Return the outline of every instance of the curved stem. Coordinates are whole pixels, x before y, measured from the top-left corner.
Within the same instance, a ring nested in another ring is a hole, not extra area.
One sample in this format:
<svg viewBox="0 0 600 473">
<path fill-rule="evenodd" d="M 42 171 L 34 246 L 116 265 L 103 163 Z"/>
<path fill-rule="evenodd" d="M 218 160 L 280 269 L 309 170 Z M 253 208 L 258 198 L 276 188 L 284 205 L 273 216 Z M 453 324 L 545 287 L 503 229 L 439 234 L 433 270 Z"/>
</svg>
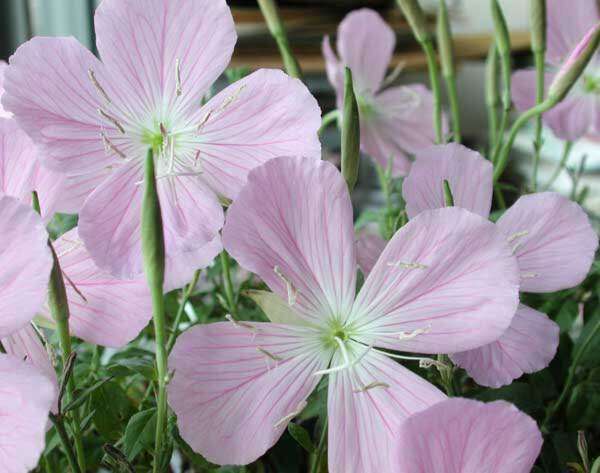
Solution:
<svg viewBox="0 0 600 473">
<path fill-rule="evenodd" d="M 318 131 L 319 136 L 321 136 L 327 127 L 339 119 L 340 115 L 340 111 L 336 109 L 325 114 L 322 119 L 322 123 L 321 126 Z"/>
<path fill-rule="evenodd" d="M 436 57 L 432 41 L 430 38 L 426 38 L 421 44 L 426 56 L 429 74 L 430 84 L 433 95 L 434 117 L 434 126 L 436 143 L 441 144 L 443 141 L 442 116 L 441 91 L 439 77 L 439 68 Z"/>
<path fill-rule="evenodd" d="M 311 469 L 311 473 L 318 473 L 321 460 L 324 450 L 327 436 L 328 426 L 328 419 L 326 418 L 323 424 L 323 427 L 320 438 L 317 451 L 315 455 L 315 459 Z"/>
<path fill-rule="evenodd" d="M 549 189 L 554 183 L 560 174 L 562 170 L 565 166 L 567 162 L 574 143 L 571 141 L 566 141 L 564 145 L 561 159 L 557 167 L 546 185 L 544 189 L 545 191 Z"/>
<path fill-rule="evenodd" d="M 167 353 L 170 353 L 175 343 L 177 337 L 178 327 L 181 322 L 185 307 L 198 281 L 201 271 L 202 270 L 197 270 L 194 274 L 192 281 L 188 285 L 184 291 L 181 299 L 175 319 L 172 326 L 171 333 L 167 342 Z"/>
<path fill-rule="evenodd" d="M 536 128 L 534 146 L 532 177 L 531 187 L 534 193 L 537 189 L 538 173 L 541 150 L 543 145 L 542 138 L 542 131 L 543 127 L 542 120 L 542 114 L 539 114 L 536 120 Z M 545 75 L 545 70 L 544 51 L 534 51 L 534 57 L 536 72 L 536 106 L 542 103 L 544 99 Z"/>
<path fill-rule="evenodd" d="M 74 473 L 79 473 L 82 471 L 80 468 L 72 448 L 69 437 L 64 426 L 63 419 L 51 413 L 50 412 L 49 417 L 55 428 L 59 436 L 60 441 L 65 452 L 69 465 L 71 469 Z"/>
</svg>

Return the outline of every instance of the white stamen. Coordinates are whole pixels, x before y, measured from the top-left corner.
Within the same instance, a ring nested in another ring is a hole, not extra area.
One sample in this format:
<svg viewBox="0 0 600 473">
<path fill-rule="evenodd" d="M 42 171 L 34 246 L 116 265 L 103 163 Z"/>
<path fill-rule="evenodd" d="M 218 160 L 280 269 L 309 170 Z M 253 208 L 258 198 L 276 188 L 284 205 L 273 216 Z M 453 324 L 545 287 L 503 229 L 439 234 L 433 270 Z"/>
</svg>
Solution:
<svg viewBox="0 0 600 473">
<path fill-rule="evenodd" d="M 372 389 L 380 387 L 387 389 L 390 388 L 390 385 L 384 382 L 374 381 L 374 382 L 364 385 L 360 388 L 356 389 L 353 390 L 354 393 L 360 393 L 365 392 Z"/>
<path fill-rule="evenodd" d="M 222 103 L 218 110 L 218 112 L 222 112 L 223 111 L 233 103 L 238 98 L 241 93 L 246 87 L 246 85 L 242 85 L 242 86 L 235 90 L 233 94 L 226 98 Z"/>
<path fill-rule="evenodd" d="M 313 373 L 314 376 L 318 376 L 335 372 L 343 370 L 350 367 L 351 365 L 350 359 L 344 343 L 339 337 L 334 337 L 334 339 L 337 343 L 341 351 L 343 359 L 344 359 L 344 363 L 335 367 L 317 371 L 318 372 Z"/>
<path fill-rule="evenodd" d="M 392 84 L 399 76 L 404 69 L 406 65 L 406 61 L 400 61 L 390 74 L 385 78 L 383 84 L 382 83 L 382 88 L 386 87 Z"/>
<path fill-rule="evenodd" d="M 283 274 L 280 268 L 276 265 L 273 270 L 278 277 L 283 280 L 286 286 L 287 291 L 288 303 L 289 306 L 293 306 L 296 301 L 298 292 L 296 288 L 292 282 Z"/>
<path fill-rule="evenodd" d="M 101 132 L 101 135 L 103 143 L 105 150 L 107 153 L 112 151 L 115 154 L 124 159 L 127 159 L 126 155 L 118 149 L 106 135 L 104 132 Z"/>
<path fill-rule="evenodd" d="M 254 333 L 258 331 L 256 327 L 249 323 L 241 321 L 238 321 L 233 318 L 231 314 L 226 314 L 224 318 L 236 326 L 242 328 L 247 329 Z"/>
<path fill-rule="evenodd" d="M 70 244 L 70 246 L 63 251 L 57 254 L 57 258 L 60 259 L 79 248 L 83 246 L 83 242 L 79 240 L 70 240 L 64 237 L 62 237 L 62 241 Z"/>
<path fill-rule="evenodd" d="M 108 95 L 104 89 L 100 84 L 97 79 L 93 70 L 94 69 L 88 69 L 88 76 L 91 82 L 96 89 L 105 101 L 110 105 L 111 101 Z"/>
<path fill-rule="evenodd" d="M 276 362 L 283 361 L 283 358 L 273 354 L 259 346 L 257 348 L 258 351 L 272 360 Z"/>
<path fill-rule="evenodd" d="M 104 118 L 112 123 L 122 134 L 126 134 L 125 130 L 118 120 L 114 117 L 103 110 L 101 109 L 97 109 L 98 113 Z"/>
<path fill-rule="evenodd" d="M 417 262 L 390 262 L 386 264 L 391 267 L 399 267 L 405 269 L 426 269 L 429 267 L 427 266 Z"/>
<path fill-rule="evenodd" d="M 181 71 L 179 57 L 175 59 L 176 77 L 176 94 L 178 97 L 182 95 Z"/>
<path fill-rule="evenodd" d="M 197 128 L 197 131 L 199 134 L 205 125 L 209 120 L 213 113 L 213 110 L 210 110 L 205 114 Z"/>
<path fill-rule="evenodd" d="M 523 231 L 517 232 L 511 235 L 507 238 L 507 240 L 509 243 L 520 237 L 525 236 L 529 234 L 529 231 L 525 230 Z"/>
<path fill-rule="evenodd" d="M 529 272 L 530 273 L 525 272 L 527 273 L 521 273 L 521 275 L 520 275 L 522 279 L 530 279 L 535 278 L 539 276 L 537 273 Z"/>
<path fill-rule="evenodd" d="M 301 413 L 307 405 L 307 401 L 302 401 L 294 411 L 284 417 L 274 424 L 274 428 L 277 428 L 284 424 L 288 423 L 290 421 Z"/>
<path fill-rule="evenodd" d="M 521 247 L 523 242 L 517 242 L 512 248 L 512 253 L 513 255 L 516 254 L 517 250 Z"/>
<path fill-rule="evenodd" d="M 428 333 L 431 329 L 431 325 L 427 326 L 429 327 L 416 329 L 410 332 L 407 332 L 403 331 L 399 332 L 398 337 L 399 340 L 410 340 L 420 335 Z"/>
</svg>

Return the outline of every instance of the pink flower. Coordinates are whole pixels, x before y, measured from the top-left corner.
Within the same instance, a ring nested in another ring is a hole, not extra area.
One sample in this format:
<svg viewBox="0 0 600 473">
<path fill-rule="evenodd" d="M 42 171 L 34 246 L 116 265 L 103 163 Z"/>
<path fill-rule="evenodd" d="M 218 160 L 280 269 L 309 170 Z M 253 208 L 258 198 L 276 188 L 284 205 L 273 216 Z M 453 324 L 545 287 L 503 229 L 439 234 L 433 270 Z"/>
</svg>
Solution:
<svg viewBox="0 0 600 473">
<path fill-rule="evenodd" d="M 389 160 L 393 158 L 393 171 L 395 176 L 406 175 L 411 165 L 407 155 L 434 143 L 433 118 L 433 101 L 431 93 L 421 84 L 397 87 L 388 87 L 398 73 L 399 69 L 386 79 L 384 78 L 391 61 L 395 46 L 396 38 L 394 32 L 374 10 L 362 9 L 349 13 L 339 25 L 337 37 L 338 58 L 331 47 L 329 37 L 324 38 L 322 50 L 326 61 L 327 75 L 336 92 L 338 109 L 342 110 L 344 87 L 344 66 L 348 67 L 352 70 L 355 90 L 359 107 L 361 131 L 361 149 L 383 167 L 387 169 Z"/>
<path fill-rule="evenodd" d="M 585 34 L 597 26 L 600 21 L 600 13 L 596 0 L 580 0 L 569 5 L 569 11 L 566 15 L 564 0 L 547 0 L 547 45 L 546 62 L 550 65 L 551 71 L 546 73 L 545 82 L 546 93 L 561 68 L 576 52 Z M 600 91 L 600 55 L 595 54 L 579 82 L 574 87 L 564 101 L 543 115 L 544 123 L 549 126 L 557 137 L 566 140 L 575 140 L 585 135 L 600 137 L 600 103 L 597 96 Z M 518 110 L 523 111 L 535 106 L 536 88 L 535 70 L 521 70 L 514 74 L 512 80 L 513 100 Z"/>
<path fill-rule="evenodd" d="M 65 279 L 71 314 L 70 327 L 73 334 L 91 343 L 113 347 L 123 346 L 136 337 L 147 324 L 151 316 L 151 297 L 144 278 L 140 277 L 133 280 L 121 280 L 99 269 L 77 235 L 77 230 L 72 230 L 58 239 L 54 244 Z M 38 151 L 28 137 L 18 126 L 14 120 L 0 118 L 0 192 L 16 197 L 24 203 L 30 206 L 32 191 L 38 190 L 42 211 L 46 218 L 50 218 L 55 210 L 67 211 L 69 207 L 74 209 L 83 199 L 79 198 L 80 190 L 85 190 L 86 186 L 79 187 L 72 182 L 67 186 L 65 175 L 48 169 L 38 161 Z M 44 313 L 50 317 L 45 308 Z"/>
<path fill-rule="evenodd" d="M 316 158 L 321 157 L 317 133 L 320 123 L 320 111 L 316 102 L 302 83 L 276 70 L 259 70 L 222 91 L 202 106 L 202 99 L 230 61 L 236 38 L 232 16 L 225 0 L 104 0 L 95 14 L 97 44 L 102 63 L 72 38 L 35 38 L 21 46 L 12 58 L 6 74 L 4 104 L 41 150 L 48 166 L 68 174 L 104 179 L 86 201 L 80 213 L 79 234 L 99 268 L 127 280 L 142 274 L 140 223 L 143 161 L 150 146 L 158 149 L 156 160 L 168 262 L 167 288 L 190 279 L 194 271 L 218 254 L 218 233 L 223 223 L 223 210 L 216 195 L 231 199 L 237 196 L 250 169 L 274 156 L 304 154 Z"/>
<path fill-rule="evenodd" d="M 303 158 L 277 158 L 251 171 L 248 182 L 230 208 L 223 234 L 224 246 L 243 267 L 257 274 L 274 292 L 264 292 L 262 304 L 271 323 L 234 321 L 195 326 L 180 336 L 168 361 L 174 377 L 169 386 L 169 402 L 178 417 L 180 431 L 189 444 L 209 460 L 221 464 L 246 464 L 258 458 L 280 438 L 290 420 L 299 414 L 323 375 L 329 375 L 329 469 L 333 473 L 394 471 L 390 463 L 396 428 L 404 418 L 446 398 L 438 389 L 391 359 L 398 356 L 386 350 L 426 353 L 450 352 L 473 348 L 496 339 L 508 326 L 517 306 L 518 276 L 516 261 L 504 239 L 491 223 L 463 209 L 441 209 L 423 213 L 398 232 L 388 244 L 355 298 L 356 264 L 352 208 L 345 181 L 332 164 Z M 432 360 L 409 356 L 426 364 Z"/>
<path fill-rule="evenodd" d="M 42 305 L 45 298 L 52 260 L 47 243 L 47 235 L 42 220 L 33 210 L 12 197 L 0 195 L 0 265 L 2 269 L 0 276 L 0 337 L 4 341 L 20 330 L 24 329 Z M 56 392 L 52 381 L 31 364 L 10 355 L 0 354 L 0 378 L 2 382 L 0 393 L 0 464 L 4 470 L 17 473 L 26 472 L 34 468 L 44 447 L 47 416 L 54 401 Z M 10 345 L 6 350 L 11 353 Z"/>
<path fill-rule="evenodd" d="M 497 220 L 497 226 L 511 246 L 518 262 L 521 277 L 520 290 L 526 292 L 551 292 L 576 286 L 583 281 L 592 263 L 598 244 L 598 238 L 585 213 L 577 204 L 556 193 L 545 192 L 523 196 Z M 457 144 L 430 147 L 418 154 L 410 173 L 404 181 L 403 192 L 408 216 L 413 219 L 422 212 L 444 207 L 443 180 L 448 180 L 453 194 L 455 205 L 487 217 L 490 211 L 492 196 L 492 165 L 477 153 Z M 498 387 L 509 383 L 523 374 L 538 371 L 547 366 L 554 356 L 558 343 L 558 326 L 544 314 L 521 304 L 508 330 L 496 341 L 483 347 L 451 355 L 454 362 L 463 367 L 481 385 Z"/>
<path fill-rule="evenodd" d="M 529 473 L 541 449 L 543 441 L 542 436 L 534 420 L 505 401 L 498 401 L 487 404 L 469 399 L 453 398 L 439 403 L 410 417 L 400 428 L 397 445 L 396 466 L 392 471 L 418 473 Z"/>
</svg>

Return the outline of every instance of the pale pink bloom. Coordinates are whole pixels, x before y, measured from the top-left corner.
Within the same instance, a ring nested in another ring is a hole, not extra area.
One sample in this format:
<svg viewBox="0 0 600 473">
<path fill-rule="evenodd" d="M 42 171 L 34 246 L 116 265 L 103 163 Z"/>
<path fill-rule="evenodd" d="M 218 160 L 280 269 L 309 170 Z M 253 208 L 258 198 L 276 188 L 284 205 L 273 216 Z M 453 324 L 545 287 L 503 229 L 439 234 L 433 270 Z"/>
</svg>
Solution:
<svg viewBox="0 0 600 473">
<path fill-rule="evenodd" d="M 583 281 L 592 263 L 598 244 L 598 238 L 585 213 L 579 205 L 556 193 L 545 192 L 523 196 L 496 221 L 498 227 L 504 235 L 517 259 L 521 276 L 520 289 L 525 292 L 551 292 L 576 286 Z M 477 153 L 457 144 L 430 147 L 419 154 L 403 185 L 403 195 L 409 217 L 414 218 L 421 212 L 444 207 L 443 180 L 447 180 L 453 193 L 455 205 L 487 217 L 490 211 L 492 196 L 492 164 Z M 481 385 L 498 387 L 509 383 L 523 374 L 535 372 L 547 366 L 554 356 L 558 343 L 558 326 L 545 315 L 521 304 L 508 330 L 496 341 L 480 348 L 452 355 L 452 360 L 464 368 Z M 496 316 L 491 312 L 488 317 Z"/>
<path fill-rule="evenodd" d="M 393 158 L 393 172 L 395 176 L 406 175 L 410 167 L 409 155 L 424 147 L 434 143 L 433 118 L 433 102 L 432 93 L 424 86 L 419 84 L 389 87 L 400 70 L 396 70 L 386 80 L 385 75 L 391 61 L 396 42 L 396 37 L 394 32 L 375 11 L 368 9 L 361 9 L 349 13 L 339 25 L 337 35 L 337 46 L 338 58 L 332 48 L 328 36 L 324 38 L 322 48 L 326 63 L 327 75 L 336 92 L 338 109 L 342 110 L 344 89 L 344 67 L 350 68 L 353 74 L 354 85 L 359 107 L 361 139 L 361 149 L 383 167 L 387 169 L 389 160 Z"/>
<path fill-rule="evenodd" d="M 568 4 L 568 14 L 565 14 L 565 0 L 547 0 L 547 47 L 546 60 L 550 71 L 546 73 L 545 84 L 546 92 L 561 68 L 568 64 L 582 46 L 585 35 L 597 26 L 600 21 L 600 13 L 596 0 L 579 0 Z M 549 126 L 557 137 L 567 140 L 575 140 L 585 135 L 600 137 L 600 56 L 597 52 L 590 62 L 582 77 L 563 101 L 558 105 L 543 115 L 544 123 Z M 535 105 L 536 89 L 535 70 L 521 70 L 514 74 L 512 80 L 513 100 L 518 110 L 523 111 Z"/>
<path fill-rule="evenodd" d="M 397 427 L 404 418 L 446 398 L 439 390 L 386 355 L 401 357 L 382 349 L 422 353 L 452 352 L 479 346 L 497 338 L 508 327 L 518 301 L 518 271 L 509 246 L 491 223 L 463 209 L 441 209 L 423 213 L 398 232 L 387 246 L 355 298 L 356 262 L 352 208 L 345 181 L 332 164 L 303 158 L 278 158 L 252 170 L 245 187 L 230 208 L 223 234 L 224 246 L 243 267 L 257 274 L 274 292 L 263 292 L 263 306 L 271 323 L 232 321 L 195 326 L 179 337 L 168 363 L 175 376 L 169 385 L 169 402 L 178 417 L 180 432 L 189 444 L 208 459 L 218 464 L 246 464 L 258 458 L 280 438 L 288 423 L 306 406 L 306 399 L 324 375 L 329 373 L 329 468 L 332 473 L 393 471 L 391 454 Z M 428 364 L 429 359 L 407 357 Z"/>
<path fill-rule="evenodd" d="M 0 338 L 5 337 L 26 326 L 35 315 L 44 302 L 52 263 L 50 252 L 47 243 L 48 236 L 41 218 L 30 208 L 12 197 L 0 194 L 0 266 L 1 270 L 0 275 Z"/>
<path fill-rule="evenodd" d="M 10 355 L 0 354 L 0 379 L 2 379 L 2 387 L 0 393 L 0 463 L 3 472 L 12 473 L 27 473 L 36 467 L 40 456 L 44 449 L 47 417 L 56 395 L 55 389 L 51 381 L 36 369 L 32 364 Z"/>
<path fill-rule="evenodd" d="M 157 147 L 156 163 L 167 253 L 172 260 L 167 276 L 167 287 L 186 278 L 216 254 L 218 233 L 223 223 L 223 211 L 217 196 L 235 199 L 251 168 L 275 156 L 305 154 L 316 159 L 321 156 L 317 132 L 320 125 L 320 109 L 302 82 L 275 70 L 259 70 L 223 90 L 202 106 L 202 99 L 230 61 L 236 39 L 233 19 L 225 0 L 104 0 L 95 12 L 97 45 L 102 63 L 72 38 L 35 38 L 21 46 L 11 58 L 6 75 L 3 103 L 39 147 L 48 165 L 66 174 L 105 178 L 86 201 L 80 213 L 80 235 L 99 267 L 121 278 L 134 278 L 142 273 L 140 218 L 144 159 L 150 146 Z"/>
<path fill-rule="evenodd" d="M 487 404 L 474 400 L 454 398 L 439 403 L 410 417 L 400 428 L 396 449 L 396 467 L 392 471 L 407 473 L 529 473 L 539 455 L 543 441 L 542 436 L 534 420 L 511 404 L 504 401 L 498 401 Z"/>
</svg>

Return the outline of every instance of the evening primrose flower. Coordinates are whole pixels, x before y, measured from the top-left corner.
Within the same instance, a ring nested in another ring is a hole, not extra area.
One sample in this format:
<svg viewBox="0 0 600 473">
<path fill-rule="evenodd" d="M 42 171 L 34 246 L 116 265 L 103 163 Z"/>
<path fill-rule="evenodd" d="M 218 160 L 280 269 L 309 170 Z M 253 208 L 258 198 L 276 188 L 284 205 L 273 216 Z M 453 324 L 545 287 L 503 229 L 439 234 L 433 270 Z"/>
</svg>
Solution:
<svg viewBox="0 0 600 473">
<path fill-rule="evenodd" d="M 411 473 L 524 473 L 530 472 L 540 452 L 543 441 L 541 433 L 533 419 L 505 401 L 497 401 L 487 404 L 470 399 L 452 398 L 437 404 L 410 417 L 400 428 L 396 448 L 396 466 L 392 471 Z"/>
<path fill-rule="evenodd" d="M 336 92 L 338 109 L 342 110 L 344 87 L 344 67 L 350 68 L 353 75 L 355 92 L 359 108 L 361 130 L 361 149 L 386 170 L 389 160 L 393 160 L 392 169 L 395 176 L 406 175 L 410 166 L 408 155 L 435 142 L 434 131 L 432 126 L 433 102 L 432 94 L 425 86 L 418 84 L 390 87 L 401 71 L 401 66 L 385 79 L 386 71 L 390 64 L 396 43 L 396 37 L 394 32 L 375 11 L 368 9 L 359 9 L 348 14 L 340 24 L 337 33 L 337 46 L 338 58 L 332 48 L 328 36 L 324 38 L 322 48 L 326 63 L 327 75 Z"/>
<path fill-rule="evenodd" d="M 598 246 L 598 238 L 581 206 L 556 193 L 544 192 L 522 196 L 499 218 L 496 225 L 503 234 L 517 259 L 520 273 L 520 291 L 546 293 L 573 287 L 581 283 L 588 273 Z M 455 143 L 428 148 L 419 153 L 413 166 L 403 185 L 403 194 L 409 218 L 414 218 L 424 211 L 444 207 L 443 181 L 447 180 L 453 193 L 454 205 L 487 217 L 490 211 L 492 198 L 492 164 L 477 153 Z M 480 385 L 497 387 L 508 384 L 525 373 L 531 373 L 547 367 L 557 350 L 559 327 L 544 314 L 524 305 L 520 304 L 509 328 L 500 339 L 486 346 L 451 355 L 452 360 L 464 368 Z"/>
<path fill-rule="evenodd" d="M 442 209 L 425 212 L 398 231 L 383 252 L 356 298 L 356 265 L 352 208 L 345 180 L 333 165 L 304 158 L 277 158 L 251 171 L 247 184 L 229 210 L 223 233 L 224 248 L 245 268 L 257 274 L 273 291 L 253 294 L 272 322 L 227 321 L 193 327 L 179 337 L 168 361 L 174 376 L 169 385 L 169 402 L 177 416 L 180 433 L 193 449 L 218 464 L 247 464 L 258 458 L 280 438 L 288 423 L 306 407 L 306 399 L 323 377 L 328 377 L 329 470 L 334 473 L 394 471 L 391 454 L 398 425 L 410 415 L 446 398 L 439 390 L 391 358 L 417 360 L 425 367 L 438 362 L 427 357 L 397 355 L 393 350 L 430 354 L 470 349 L 495 340 L 508 327 L 518 301 L 518 270 L 508 244 L 492 223 L 462 208 Z"/>
<path fill-rule="evenodd" d="M 0 338 L 4 339 L 23 329 L 34 316 L 44 302 L 52 261 L 47 242 L 47 235 L 42 220 L 32 209 L 10 196 L 0 195 L 0 265 L 2 269 L 0 276 Z M 2 381 L 0 392 L 0 463 L 6 471 L 18 473 L 25 473 L 35 468 L 44 447 L 47 417 L 56 395 L 56 391 L 52 381 L 32 364 L 9 354 L 0 354 L 0 377 Z"/>
<path fill-rule="evenodd" d="M 320 109 L 302 82 L 275 70 L 259 70 L 224 89 L 203 105 L 202 99 L 229 63 L 236 40 L 233 18 L 225 0 L 104 0 L 95 12 L 95 28 L 100 61 L 73 38 L 34 38 L 21 46 L 11 58 L 6 75 L 3 103 L 39 147 L 48 165 L 67 174 L 105 178 L 86 201 L 80 213 L 79 234 L 99 268 L 128 280 L 142 274 L 140 222 L 144 157 L 154 147 L 167 257 L 166 291 L 186 283 L 200 266 L 220 252 L 219 233 L 224 219 L 219 197 L 234 199 L 244 183 L 249 169 L 275 156 L 303 154 L 316 159 L 321 156 L 317 132 L 320 125 Z"/>
<path fill-rule="evenodd" d="M 547 46 L 546 61 L 550 67 L 545 78 L 546 93 L 560 72 L 565 69 L 587 33 L 593 30 L 600 22 L 600 12 L 596 0 L 582 0 L 569 4 L 569 11 L 566 15 L 564 2 L 560 0 L 547 0 Z M 585 135 L 600 137 L 600 56 L 597 52 L 589 63 L 581 78 L 563 101 L 543 115 L 544 123 L 549 126 L 557 137 L 566 140 L 575 140 Z M 513 75 L 512 82 L 513 100 L 518 110 L 525 111 L 535 105 L 536 91 L 535 70 L 520 70 Z"/>
</svg>

